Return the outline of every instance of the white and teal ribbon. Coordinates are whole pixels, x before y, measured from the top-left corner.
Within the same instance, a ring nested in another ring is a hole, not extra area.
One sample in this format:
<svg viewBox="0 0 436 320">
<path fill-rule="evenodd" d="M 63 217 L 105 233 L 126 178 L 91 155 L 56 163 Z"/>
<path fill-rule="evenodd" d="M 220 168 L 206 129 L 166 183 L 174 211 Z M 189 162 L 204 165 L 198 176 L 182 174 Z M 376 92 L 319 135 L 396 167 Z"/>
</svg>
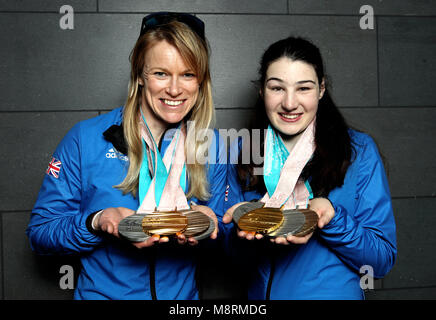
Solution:
<svg viewBox="0 0 436 320">
<path fill-rule="evenodd" d="M 298 142 L 291 155 L 287 149 L 280 135 L 269 124 L 265 138 L 264 167 L 263 177 L 267 192 L 261 201 L 266 202 L 267 206 L 277 207 L 281 207 L 286 204 L 291 203 L 291 208 L 295 204 L 301 204 L 303 199 L 297 199 L 293 188 L 300 188 L 300 184 L 296 184 L 298 177 L 301 173 L 302 167 L 307 163 L 313 152 L 313 129 L 314 121 L 306 129 L 301 138 Z M 308 200 L 313 198 L 313 193 L 308 180 L 303 183 L 308 192 L 297 192 L 297 197 L 304 194 L 308 194 L 305 204 L 307 207 Z M 282 187 L 278 187 L 280 181 Z M 291 179 L 294 182 L 290 183 Z"/>
<path fill-rule="evenodd" d="M 169 174 L 171 171 L 175 156 L 176 147 L 172 148 L 167 147 L 164 153 L 171 152 L 170 162 L 166 166 L 149 127 L 141 110 L 142 119 L 148 134 L 149 139 L 142 138 L 143 150 L 142 162 L 139 175 L 139 195 L 140 205 L 143 202 L 154 179 L 154 194 L 155 206 L 158 207 L 165 187 L 167 183 Z M 175 140 L 174 146 L 177 146 L 180 137 L 182 122 L 177 129 L 167 131 L 163 138 L 163 142 Z M 183 169 L 180 178 L 180 187 L 185 193 L 186 185 L 186 167 L 183 163 Z"/>
</svg>

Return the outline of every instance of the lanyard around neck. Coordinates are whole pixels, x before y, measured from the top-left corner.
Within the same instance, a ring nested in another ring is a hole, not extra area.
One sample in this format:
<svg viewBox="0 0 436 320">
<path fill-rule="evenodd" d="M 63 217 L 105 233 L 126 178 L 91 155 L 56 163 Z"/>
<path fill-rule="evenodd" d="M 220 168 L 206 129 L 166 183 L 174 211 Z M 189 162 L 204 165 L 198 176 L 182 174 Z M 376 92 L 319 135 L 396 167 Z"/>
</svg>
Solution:
<svg viewBox="0 0 436 320">
<path fill-rule="evenodd" d="M 271 126 L 268 127 L 267 134 L 265 139 L 264 160 L 264 180 L 267 192 L 261 201 L 266 203 L 264 207 L 292 209 L 297 207 L 307 207 L 309 199 L 313 196 L 308 182 L 300 181 L 299 178 L 304 167 L 312 156 L 315 149 L 314 136 L 314 130 L 315 118 L 300 136 L 291 153 L 286 148 L 281 138 Z"/>
<path fill-rule="evenodd" d="M 186 176 L 184 150 L 184 145 L 185 135 L 183 122 L 171 133 L 174 133 L 170 143 L 165 152 L 163 160 L 157 145 L 148 126 L 141 109 L 141 134 L 143 146 L 143 156 L 139 178 L 139 197 L 141 205 L 137 213 L 154 211 L 155 209 L 164 210 L 184 209 L 189 208 L 184 191 L 186 187 Z M 165 140 L 166 134 L 163 138 Z"/>
</svg>

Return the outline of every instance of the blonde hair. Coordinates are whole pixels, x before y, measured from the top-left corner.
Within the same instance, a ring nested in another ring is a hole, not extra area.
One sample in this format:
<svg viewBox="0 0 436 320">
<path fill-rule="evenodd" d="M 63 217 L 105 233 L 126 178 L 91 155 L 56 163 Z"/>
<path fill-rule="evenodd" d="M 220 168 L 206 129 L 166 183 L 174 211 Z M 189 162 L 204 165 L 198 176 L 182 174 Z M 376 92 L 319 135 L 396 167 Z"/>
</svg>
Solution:
<svg viewBox="0 0 436 320">
<path fill-rule="evenodd" d="M 123 130 L 128 149 L 129 165 L 127 174 L 123 182 L 116 187 L 126 193 L 131 192 L 135 197 L 138 189 L 140 167 L 142 163 L 143 150 L 142 139 L 140 133 L 138 117 L 141 99 L 141 89 L 139 81 L 142 75 L 145 62 L 146 51 L 159 42 L 166 41 L 177 49 L 188 66 L 194 70 L 200 85 L 198 97 L 192 109 L 185 118 L 186 121 L 193 121 L 188 128 L 185 143 L 185 153 L 190 161 L 186 163 L 187 174 L 189 181 L 189 190 L 186 198 L 195 197 L 204 201 L 210 197 L 205 165 L 197 162 L 197 155 L 204 141 L 197 141 L 195 133 L 212 126 L 215 118 L 212 97 L 211 80 L 209 68 L 209 55 L 208 44 L 186 25 L 176 20 L 148 31 L 138 39 L 130 55 L 131 69 L 128 96 L 123 113 Z M 188 157 L 193 151 L 194 157 Z"/>
</svg>

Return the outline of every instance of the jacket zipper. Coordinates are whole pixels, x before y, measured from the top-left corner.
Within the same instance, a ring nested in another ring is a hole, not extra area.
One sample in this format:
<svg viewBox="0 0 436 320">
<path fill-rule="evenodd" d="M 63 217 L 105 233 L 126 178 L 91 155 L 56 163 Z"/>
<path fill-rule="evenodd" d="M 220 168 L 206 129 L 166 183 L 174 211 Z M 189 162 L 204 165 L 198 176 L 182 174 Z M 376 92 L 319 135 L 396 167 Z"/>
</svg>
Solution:
<svg viewBox="0 0 436 320">
<path fill-rule="evenodd" d="M 156 258 L 154 254 L 151 256 L 150 263 L 150 271 L 149 273 L 150 277 L 149 282 L 150 280 L 150 291 L 152 299 L 153 300 L 157 300 L 156 290 L 155 281 L 155 276 L 156 262 Z"/>
<path fill-rule="evenodd" d="M 272 283 L 275 270 L 275 261 L 272 256 L 271 259 L 271 268 L 269 277 L 267 287 L 265 300 L 270 300 L 270 296 Z"/>
</svg>

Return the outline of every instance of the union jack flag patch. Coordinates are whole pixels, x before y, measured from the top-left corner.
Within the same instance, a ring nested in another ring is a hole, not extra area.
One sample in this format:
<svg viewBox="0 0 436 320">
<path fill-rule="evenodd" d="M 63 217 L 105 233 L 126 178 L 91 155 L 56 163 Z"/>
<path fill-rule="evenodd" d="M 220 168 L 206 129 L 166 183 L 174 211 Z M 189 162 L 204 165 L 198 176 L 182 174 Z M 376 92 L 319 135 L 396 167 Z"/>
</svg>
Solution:
<svg viewBox="0 0 436 320">
<path fill-rule="evenodd" d="M 56 178 L 59 178 L 59 174 L 61 167 L 61 161 L 58 160 L 53 157 L 47 168 L 46 173 Z"/>
</svg>

